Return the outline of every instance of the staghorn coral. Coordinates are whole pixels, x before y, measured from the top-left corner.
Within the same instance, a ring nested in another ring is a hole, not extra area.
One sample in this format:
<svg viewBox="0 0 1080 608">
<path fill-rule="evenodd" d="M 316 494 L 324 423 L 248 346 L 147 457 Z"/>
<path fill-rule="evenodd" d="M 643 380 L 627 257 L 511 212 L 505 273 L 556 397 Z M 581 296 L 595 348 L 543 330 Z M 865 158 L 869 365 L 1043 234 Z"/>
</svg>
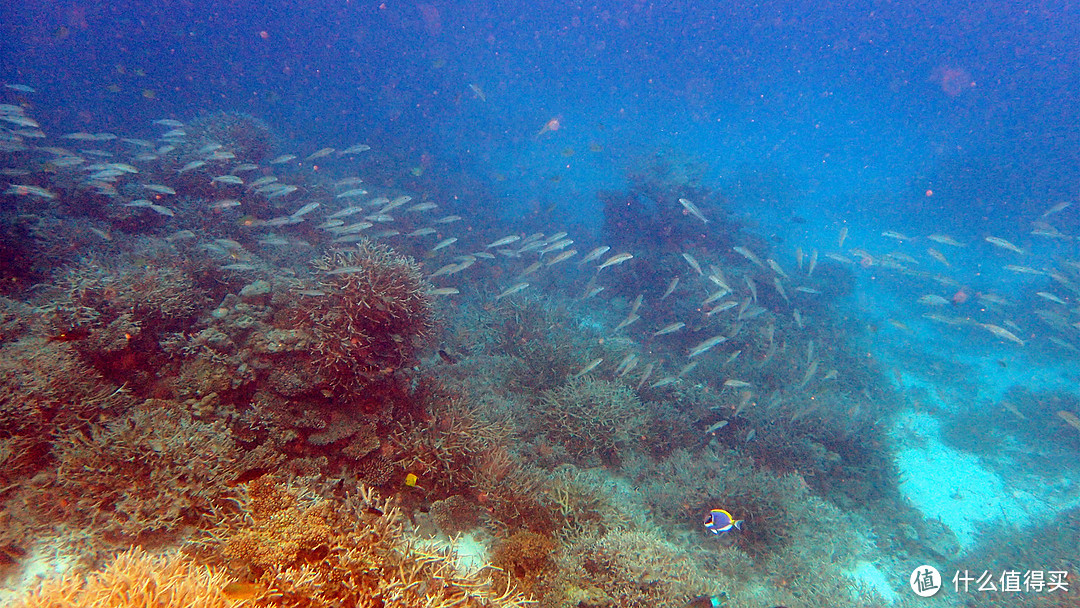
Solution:
<svg viewBox="0 0 1080 608">
<path fill-rule="evenodd" d="M 220 143 L 237 156 L 234 161 L 238 163 L 259 163 L 265 160 L 272 151 L 274 143 L 274 136 L 269 126 L 261 120 L 244 113 L 228 111 L 217 111 L 191 120 L 184 128 L 187 135 L 181 145 L 188 145 L 194 154 L 200 149 L 209 144 Z"/>
<path fill-rule="evenodd" d="M 585 605 L 599 606 L 608 605 L 629 608 L 661 608 L 682 606 L 687 599 L 701 595 L 721 595 L 723 578 L 714 572 L 707 572 L 681 548 L 666 540 L 654 529 L 632 531 L 614 530 L 597 537 L 583 539 L 568 549 L 561 590 L 568 600 L 577 605 L 589 598 Z"/>
<path fill-rule="evenodd" d="M 68 269 L 58 278 L 56 300 L 44 308 L 51 317 L 52 324 L 57 331 L 66 331 L 73 328 L 102 330 L 123 317 L 120 335 L 126 332 L 134 336 L 140 329 L 161 332 L 185 326 L 209 301 L 206 292 L 197 286 L 192 277 L 180 267 L 183 261 L 173 253 L 159 252 L 153 262 L 140 258 L 123 258 L 105 263 L 101 260 L 87 257 Z M 107 348 L 115 339 L 115 335 L 107 339 L 94 337 L 93 348 Z"/>
<path fill-rule="evenodd" d="M 197 168 L 177 175 L 175 171 L 190 162 L 207 159 L 207 146 L 220 146 L 216 151 L 234 154 L 233 162 L 258 164 L 266 160 L 273 150 L 276 137 L 268 125 L 255 117 L 239 112 L 219 111 L 202 115 L 191 120 L 183 128 L 186 137 L 174 142 L 175 148 L 172 153 L 161 157 L 158 161 L 158 167 L 161 171 L 173 174 L 171 183 L 179 183 L 184 193 L 189 195 L 213 192 L 208 186 L 209 180 L 197 179 L 213 175 L 207 167 Z"/>
<path fill-rule="evenodd" d="M 228 570 L 265 591 L 253 600 L 256 606 L 278 606 L 314 608 L 344 606 L 371 608 L 390 606 L 405 608 L 434 608 L 454 606 L 500 608 L 522 606 L 530 602 L 510 587 L 499 592 L 488 568 L 461 574 L 451 553 L 421 550 L 406 533 L 404 521 L 398 508 L 361 485 L 343 499 L 330 491 L 300 491 L 297 487 L 280 484 L 275 478 L 263 477 L 248 484 L 250 519 L 224 536 L 222 552 L 216 554 Z"/>
<path fill-rule="evenodd" d="M 319 288 L 326 295 L 307 299 L 298 315 L 300 323 L 314 333 L 312 366 L 335 390 L 348 391 L 382 377 L 413 361 L 418 345 L 430 335 L 434 321 L 433 302 L 426 293 L 429 287 L 418 265 L 410 258 L 399 254 L 387 246 L 369 241 L 361 241 L 354 249 L 330 251 L 314 263 L 321 274 Z"/>
<path fill-rule="evenodd" d="M 460 493 L 495 469 L 483 469 L 491 460 L 492 450 L 506 443 L 513 429 L 506 418 L 464 395 L 455 386 L 446 386 L 437 381 L 422 380 L 413 395 L 413 401 L 424 408 L 401 423 L 390 439 L 397 447 L 396 459 L 404 469 L 423 478 L 426 488 L 444 496 Z"/>
<path fill-rule="evenodd" d="M 154 532 L 181 533 L 187 526 L 208 527 L 219 522 L 225 513 L 235 510 L 238 490 L 229 485 L 246 469 L 275 463 L 259 450 L 242 453 L 222 420 L 207 422 L 198 420 L 174 402 L 149 399 L 127 414 L 103 424 L 93 424 L 84 430 L 73 430 L 59 437 L 54 444 L 54 456 L 58 462 L 52 492 L 72 505 L 80 521 L 95 521 L 98 529 L 121 537 L 136 538 Z"/>
<path fill-rule="evenodd" d="M 574 459 L 580 462 L 599 458 L 607 462 L 615 460 L 640 436 L 646 422 L 646 411 L 632 389 L 612 381 L 585 378 L 571 380 L 558 389 L 546 391 L 542 394 L 536 417 L 539 432 L 545 435 L 550 442 L 564 445 Z"/>
<path fill-rule="evenodd" d="M 236 587 L 223 571 L 199 565 L 177 554 L 154 556 L 136 547 L 119 554 L 101 570 L 85 575 L 70 573 L 60 578 L 44 581 L 29 593 L 14 603 L 14 608 L 88 608 L 106 606 L 113 608 L 249 608 L 253 603 L 230 592 Z"/>
<path fill-rule="evenodd" d="M 543 301 L 527 298 L 520 300 L 506 300 L 493 310 L 488 324 L 497 328 L 493 353 L 510 355 L 520 360 L 525 365 L 513 365 L 510 381 L 516 389 L 526 391 L 540 391 L 558 386 L 565 377 L 580 368 L 581 351 L 589 351 L 588 340 L 594 332 L 591 328 L 569 315 L 566 309 L 560 307 L 552 308 Z"/>
<path fill-rule="evenodd" d="M 659 463 L 643 459 L 626 467 L 641 481 L 639 489 L 643 506 L 660 524 L 672 526 L 700 526 L 699 514 L 719 505 L 746 521 L 739 533 L 731 537 L 726 557 L 732 563 L 744 562 L 738 571 L 722 568 L 717 572 L 733 578 L 754 576 L 770 581 L 771 602 L 795 606 L 831 605 L 845 585 L 850 589 L 852 582 L 844 572 L 867 552 L 870 543 L 859 530 L 854 519 L 812 493 L 805 479 L 795 474 L 779 475 L 760 467 L 745 455 L 710 446 L 704 451 L 695 455 L 680 449 Z M 866 590 L 863 597 L 872 606 L 874 594 Z M 707 538 L 703 546 L 710 546 L 715 539 Z M 743 590 L 737 589 L 734 598 L 741 597 Z"/>
<path fill-rule="evenodd" d="M 120 396 L 116 387 L 109 384 L 98 374 L 81 361 L 71 342 L 52 341 L 37 337 L 26 337 L 0 347 L 0 432 L 6 435 L 48 437 L 58 428 L 78 424 L 80 416 L 89 416 L 113 403 Z"/>
</svg>

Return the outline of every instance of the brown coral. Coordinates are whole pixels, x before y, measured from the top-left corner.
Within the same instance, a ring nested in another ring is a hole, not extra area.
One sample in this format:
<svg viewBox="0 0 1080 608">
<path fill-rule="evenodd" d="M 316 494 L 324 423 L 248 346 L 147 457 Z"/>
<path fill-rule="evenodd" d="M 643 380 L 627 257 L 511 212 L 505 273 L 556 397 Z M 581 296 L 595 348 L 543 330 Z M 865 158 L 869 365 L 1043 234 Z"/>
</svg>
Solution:
<svg viewBox="0 0 1080 608">
<path fill-rule="evenodd" d="M 452 537 L 460 533 L 469 531 L 479 526 L 483 512 L 480 506 L 460 495 L 455 495 L 444 499 L 433 502 L 429 510 L 432 519 L 438 529 L 445 534 Z"/>
<path fill-rule="evenodd" d="M 223 514 L 235 510 L 238 490 L 228 484 L 260 457 L 253 452 L 242 453 L 233 440 L 223 421 L 207 422 L 197 420 L 173 401 L 148 400 L 127 414 L 102 425 L 90 425 L 86 431 L 75 430 L 58 437 L 53 452 L 58 463 L 54 486 L 86 521 L 95 521 L 102 530 L 130 538 L 153 532 L 178 532 L 191 525 L 206 527 L 217 523 Z M 264 459 L 257 464 L 264 466 L 268 463 Z"/>
<path fill-rule="evenodd" d="M 434 321 L 433 302 L 427 294 L 428 286 L 417 263 L 384 245 L 363 240 L 354 249 L 330 251 L 315 264 L 321 275 L 319 289 L 327 295 L 305 299 L 302 322 L 313 329 L 315 336 L 312 363 L 333 388 L 349 390 L 386 375 L 412 361 L 418 347 L 431 331 Z"/>
<path fill-rule="evenodd" d="M 406 535 L 402 514 L 393 504 L 376 496 L 372 490 L 360 486 L 347 499 L 334 496 L 332 492 L 300 491 L 267 477 L 250 484 L 251 521 L 225 538 L 225 565 L 242 578 L 268 591 L 255 601 L 258 606 L 291 606 L 317 608 L 336 606 L 423 608 L 458 606 L 499 608 L 526 605 L 525 598 L 511 589 L 498 593 L 486 569 L 470 574 L 459 573 L 450 553 L 421 551 Z"/>
<path fill-rule="evenodd" d="M 117 387 L 110 385 L 98 374 L 81 361 L 71 343 L 34 337 L 26 337 L 0 347 L 0 433 L 11 436 L 47 437 L 58 427 L 75 424 L 80 416 L 88 416 L 117 397 Z"/>
<path fill-rule="evenodd" d="M 551 556 L 556 547 L 555 541 L 550 537 L 525 530 L 520 530 L 497 544 L 494 551 L 493 564 L 504 571 L 525 588 L 530 588 L 537 579 L 553 565 Z"/>
</svg>

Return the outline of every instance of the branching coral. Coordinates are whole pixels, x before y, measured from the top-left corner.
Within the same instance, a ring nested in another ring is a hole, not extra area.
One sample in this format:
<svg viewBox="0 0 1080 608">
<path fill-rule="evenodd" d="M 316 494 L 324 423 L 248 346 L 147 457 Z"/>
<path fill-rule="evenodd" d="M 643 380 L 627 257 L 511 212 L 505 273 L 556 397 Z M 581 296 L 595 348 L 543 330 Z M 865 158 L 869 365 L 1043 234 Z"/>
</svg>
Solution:
<svg viewBox="0 0 1080 608">
<path fill-rule="evenodd" d="M 571 380 L 558 389 L 543 392 L 537 413 L 538 430 L 553 443 L 565 445 L 572 456 L 581 461 L 596 457 L 606 461 L 617 460 L 621 451 L 626 450 L 640 435 L 646 421 L 645 410 L 635 393 L 628 387 L 610 381 L 587 378 Z"/>
<path fill-rule="evenodd" d="M 490 322 L 498 327 L 498 347 L 495 352 L 509 354 L 521 359 L 525 365 L 515 366 L 512 380 L 516 385 L 538 391 L 558 385 L 560 381 L 580 367 L 580 351 L 586 348 L 584 336 L 588 336 L 590 332 L 579 326 L 563 309 L 551 308 L 541 301 L 529 299 L 518 301 L 509 301 L 495 309 L 495 318 Z"/>
<path fill-rule="evenodd" d="M 564 590 L 569 599 L 578 603 L 586 593 L 604 598 L 607 604 L 623 607 L 657 608 L 682 606 L 687 598 L 703 595 L 718 595 L 722 592 L 721 581 L 716 573 L 707 573 L 681 549 L 663 538 L 656 530 L 612 531 L 593 539 L 583 540 L 568 551 L 569 558 L 580 571 L 581 575 L 577 581 L 568 581 Z"/>
<path fill-rule="evenodd" d="M 635 475 L 642 480 L 640 490 L 647 510 L 663 524 L 700 527 L 700 514 L 718 506 L 745 520 L 742 529 L 728 539 L 740 553 L 752 558 L 754 575 L 771 578 L 779 594 L 800 594 L 807 606 L 827 603 L 836 581 L 844 581 L 843 570 L 866 551 L 868 541 L 855 529 L 854 522 L 833 505 L 812 494 L 805 480 L 794 474 L 778 476 L 734 452 L 709 449 L 694 455 L 678 451 L 661 463 L 649 463 Z M 773 600 L 792 602 L 791 595 L 782 595 Z"/>
<path fill-rule="evenodd" d="M 512 588 L 498 592 L 488 568 L 474 573 L 459 573 L 451 553 L 423 551 L 408 538 L 400 511 L 393 504 L 378 497 L 372 490 L 361 486 L 345 499 L 290 489 L 267 477 L 249 483 L 251 521 L 225 537 L 223 554 L 227 568 L 264 591 L 254 602 L 259 606 L 291 606 L 313 608 L 337 606 L 422 608 L 476 607 L 515 607 L 530 603 Z"/>
<path fill-rule="evenodd" d="M 556 548 L 556 542 L 550 537 L 525 530 L 520 530 L 496 544 L 493 556 L 493 564 L 505 572 L 516 582 L 527 588 L 531 587 L 542 574 L 553 567 L 552 555 Z"/>
<path fill-rule="evenodd" d="M 58 293 L 55 301 L 45 308 L 52 313 L 54 326 L 59 332 L 75 328 L 105 328 L 122 316 L 128 315 L 127 325 L 137 331 L 140 327 L 162 331 L 181 326 L 201 310 L 208 302 L 205 291 L 196 286 L 191 277 L 178 267 L 181 259 L 164 254 L 152 263 L 142 260 L 124 260 L 119 263 L 102 264 L 100 260 L 85 258 L 62 274 L 57 281 Z"/>
<path fill-rule="evenodd" d="M 105 606 L 112 608 L 246 608 L 255 604 L 235 593 L 236 586 L 221 570 L 204 567 L 178 555 L 154 556 L 136 547 L 118 555 L 103 569 L 84 576 L 73 573 L 60 578 L 46 581 L 14 604 L 15 608 L 94 608 Z"/>
<path fill-rule="evenodd" d="M 219 522 L 225 513 L 235 510 L 238 491 L 228 484 L 249 467 L 268 465 L 255 452 L 241 453 L 223 421 L 205 422 L 196 419 L 173 401 L 148 400 L 124 417 L 117 418 L 103 425 L 91 424 L 87 430 L 74 430 L 58 438 L 53 452 L 58 463 L 55 482 L 59 494 L 79 512 L 86 521 L 95 521 L 102 530 L 130 538 L 153 532 L 179 532 L 185 526 L 209 527 Z"/>
<path fill-rule="evenodd" d="M 334 389 L 348 390 L 385 375 L 411 362 L 420 343 L 429 335 L 434 323 L 433 303 L 427 292 L 429 287 L 418 265 L 413 260 L 380 243 L 362 241 L 354 249 L 330 251 L 314 264 L 321 273 L 319 288 L 325 295 L 304 300 L 300 322 L 311 327 L 315 335 L 313 346 L 313 365 Z"/>
<path fill-rule="evenodd" d="M 259 163 L 265 160 L 272 151 L 274 143 L 274 136 L 269 126 L 262 121 L 252 116 L 238 112 L 220 111 L 201 116 L 190 121 L 184 128 L 187 135 L 182 143 L 195 152 L 208 145 L 219 144 L 235 155 L 234 161 L 240 163 Z"/>
<path fill-rule="evenodd" d="M 27 337 L 0 347 L 0 434 L 47 437 L 59 427 L 77 424 L 80 417 L 89 415 L 113 402 L 113 397 L 119 397 L 116 387 L 108 384 L 103 378 L 81 361 L 70 343 Z"/>
<path fill-rule="evenodd" d="M 460 495 L 455 495 L 443 500 L 435 501 L 430 508 L 431 517 L 437 528 L 446 535 L 452 537 L 460 533 L 469 531 L 479 526 L 481 522 L 482 510 L 479 506 Z"/>
<path fill-rule="evenodd" d="M 482 406 L 451 390 L 447 390 L 437 383 L 422 383 L 414 398 L 426 409 L 410 424 L 402 424 L 392 438 L 398 449 L 398 460 L 405 470 L 423 476 L 427 481 L 426 488 L 448 495 L 460 492 L 472 484 L 489 482 L 492 476 L 505 476 L 513 466 L 505 454 L 500 458 L 498 449 L 510 438 L 512 428 L 505 418 L 494 416 Z"/>
</svg>

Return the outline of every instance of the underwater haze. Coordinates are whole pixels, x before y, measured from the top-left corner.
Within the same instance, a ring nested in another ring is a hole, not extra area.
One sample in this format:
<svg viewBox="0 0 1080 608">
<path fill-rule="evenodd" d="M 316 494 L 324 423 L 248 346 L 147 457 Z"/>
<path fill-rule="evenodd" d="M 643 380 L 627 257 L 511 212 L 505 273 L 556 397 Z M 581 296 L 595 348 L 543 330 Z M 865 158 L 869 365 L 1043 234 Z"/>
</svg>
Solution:
<svg viewBox="0 0 1080 608">
<path fill-rule="evenodd" d="M 394 1 L 70 2 L 27 0 L 0 5 L 0 606 L 282 606 L 766 608 L 916 606 L 932 595 L 941 606 L 1080 606 L 1080 6 L 1073 2 L 618 2 L 572 3 Z"/>
</svg>

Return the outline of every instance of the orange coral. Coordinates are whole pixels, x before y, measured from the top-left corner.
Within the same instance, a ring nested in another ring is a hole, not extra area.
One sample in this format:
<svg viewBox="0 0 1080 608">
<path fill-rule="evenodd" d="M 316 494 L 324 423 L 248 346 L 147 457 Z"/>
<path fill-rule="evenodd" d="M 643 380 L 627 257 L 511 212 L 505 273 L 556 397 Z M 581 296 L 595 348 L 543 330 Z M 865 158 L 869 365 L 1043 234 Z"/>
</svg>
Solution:
<svg viewBox="0 0 1080 608">
<path fill-rule="evenodd" d="M 523 584 L 526 588 L 531 587 L 538 577 L 552 566 L 551 556 L 557 545 L 550 537 L 525 530 L 520 530 L 500 542 L 495 549 L 492 563 L 506 572 L 515 580 Z"/>
<path fill-rule="evenodd" d="M 15 603 L 16 608 L 85 608 L 105 606 L 112 608 L 186 608 L 194 606 L 201 608 L 242 608 L 255 605 L 250 601 L 227 594 L 232 582 L 221 570 L 202 566 L 177 555 L 153 556 L 136 547 L 118 555 L 103 569 L 85 576 L 74 574 L 46 581 Z"/>
<path fill-rule="evenodd" d="M 407 536 L 402 516 L 396 506 L 377 497 L 372 490 L 362 487 L 348 498 L 304 492 L 280 486 L 271 478 L 263 478 L 250 484 L 251 523 L 225 536 L 223 555 L 226 567 L 265 591 L 255 602 L 259 606 L 292 606 L 310 608 L 349 606 L 368 608 L 391 606 L 406 608 L 473 607 L 510 608 L 528 604 L 526 599 L 510 587 L 499 593 L 486 569 L 470 574 L 459 573 L 451 553 L 421 551 Z"/>
</svg>

